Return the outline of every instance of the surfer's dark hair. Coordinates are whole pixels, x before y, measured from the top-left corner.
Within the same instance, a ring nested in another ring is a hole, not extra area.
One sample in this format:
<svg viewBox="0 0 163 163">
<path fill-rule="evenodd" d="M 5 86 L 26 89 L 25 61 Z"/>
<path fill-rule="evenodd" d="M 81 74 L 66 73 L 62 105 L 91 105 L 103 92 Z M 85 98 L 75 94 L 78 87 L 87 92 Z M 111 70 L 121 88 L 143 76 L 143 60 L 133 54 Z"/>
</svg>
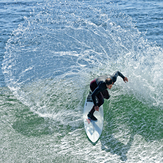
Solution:
<svg viewBox="0 0 163 163">
<path fill-rule="evenodd" d="M 106 79 L 105 82 L 107 85 L 113 84 L 113 80 L 111 78 L 110 80 Z"/>
</svg>

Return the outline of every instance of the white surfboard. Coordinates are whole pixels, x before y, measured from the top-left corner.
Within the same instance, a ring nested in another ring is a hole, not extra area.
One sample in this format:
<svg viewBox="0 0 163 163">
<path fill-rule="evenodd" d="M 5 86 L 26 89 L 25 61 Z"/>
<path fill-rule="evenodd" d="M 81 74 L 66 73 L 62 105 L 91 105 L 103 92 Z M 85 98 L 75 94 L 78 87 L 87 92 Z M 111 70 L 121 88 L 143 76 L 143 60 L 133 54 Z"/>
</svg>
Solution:
<svg viewBox="0 0 163 163">
<path fill-rule="evenodd" d="M 86 99 L 84 107 L 84 111 L 83 115 L 84 123 L 85 130 L 88 137 L 92 143 L 96 143 L 99 139 L 101 135 L 103 127 L 103 118 L 104 120 L 103 111 L 103 107 L 102 105 L 99 109 L 99 111 L 95 111 L 94 114 L 94 115 L 97 119 L 97 121 L 89 120 L 87 115 L 92 108 L 94 104 L 93 103 L 91 95 L 91 94 L 90 92 Z"/>
</svg>

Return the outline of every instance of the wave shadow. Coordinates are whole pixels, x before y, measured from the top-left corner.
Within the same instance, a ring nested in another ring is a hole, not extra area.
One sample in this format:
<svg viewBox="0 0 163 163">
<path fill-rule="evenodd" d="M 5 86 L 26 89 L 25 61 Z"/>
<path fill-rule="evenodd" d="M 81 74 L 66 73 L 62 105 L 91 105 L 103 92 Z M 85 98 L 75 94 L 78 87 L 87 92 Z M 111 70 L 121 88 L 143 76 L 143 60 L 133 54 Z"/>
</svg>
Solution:
<svg viewBox="0 0 163 163">
<path fill-rule="evenodd" d="M 100 140 L 101 142 L 101 149 L 111 153 L 114 155 L 114 154 L 119 155 L 121 160 L 123 161 L 127 161 L 127 154 L 131 146 L 134 139 L 134 134 L 131 134 L 130 138 L 127 144 L 124 144 L 117 139 L 111 134 L 109 134 L 108 133 L 107 138 L 105 137 L 104 139 L 104 137 Z"/>
</svg>

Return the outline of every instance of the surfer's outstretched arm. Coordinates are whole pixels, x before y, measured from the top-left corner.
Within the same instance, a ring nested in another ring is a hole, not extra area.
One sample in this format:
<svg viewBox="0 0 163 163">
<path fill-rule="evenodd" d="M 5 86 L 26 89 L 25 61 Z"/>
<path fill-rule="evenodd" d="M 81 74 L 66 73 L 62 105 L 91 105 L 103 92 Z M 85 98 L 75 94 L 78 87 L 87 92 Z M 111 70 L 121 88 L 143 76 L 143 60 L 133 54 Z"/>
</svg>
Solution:
<svg viewBox="0 0 163 163">
<path fill-rule="evenodd" d="M 128 83 L 128 78 L 124 76 L 121 72 L 117 71 L 111 76 L 111 78 L 113 81 L 113 83 L 115 83 L 117 79 L 118 76 L 120 76 L 126 84 L 127 81 Z"/>
</svg>

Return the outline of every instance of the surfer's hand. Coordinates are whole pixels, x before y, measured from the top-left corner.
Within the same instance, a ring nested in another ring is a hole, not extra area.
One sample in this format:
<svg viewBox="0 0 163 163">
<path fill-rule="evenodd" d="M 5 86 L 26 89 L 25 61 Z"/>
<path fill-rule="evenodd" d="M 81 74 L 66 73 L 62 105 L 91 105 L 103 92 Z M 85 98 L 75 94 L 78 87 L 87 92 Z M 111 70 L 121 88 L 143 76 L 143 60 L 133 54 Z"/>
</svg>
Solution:
<svg viewBox="0 0 163 163">
<path fill-rule="evenodd" d="M 97 106 L 95 106 L 95 110 L 98 111 L 99 111 L 99 107 Z"/>
<path fill-rule="evenodd" d="M 123 79 L 125 83 L 128 82 L 128 78 L 126 77 Z"/>
</svg>

